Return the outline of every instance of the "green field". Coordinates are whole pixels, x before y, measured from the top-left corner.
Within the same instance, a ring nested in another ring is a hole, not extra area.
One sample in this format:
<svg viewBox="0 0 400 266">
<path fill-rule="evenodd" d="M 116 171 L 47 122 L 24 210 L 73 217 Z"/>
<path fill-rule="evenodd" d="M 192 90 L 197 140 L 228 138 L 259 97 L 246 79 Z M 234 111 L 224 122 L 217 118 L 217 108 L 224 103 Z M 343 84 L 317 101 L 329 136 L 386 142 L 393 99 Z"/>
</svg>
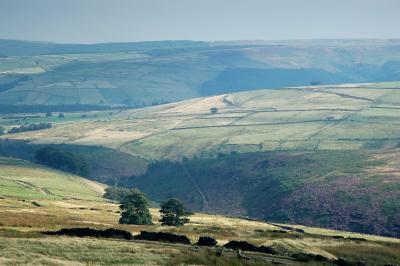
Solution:
<svg viewBox="0 0 400 266">
<path fill-rule="evenodd" d="M 341 257 L 354 261 L 362 261 L 372 265 L 382 265 L 386 263 L 399 263 L 400 243 L 398 239 L 318 228 L 290 225 L 291 229 L 282 227 L 287 225 L 262 222 L 198 213 L 191 217 L 191 222 L 183 227 L 160 227 L 158 209 L 150 209 L 156 225 L 150 226 L 118 225 L 119 214 L 117 204 L 102 199 L 100 190 L 103 186 L 95 184 L 78 177 L 47 169 L 22 160 L 6 158 L 0 158 L 0 172 L 2 183 L 0 187 L 0 264 L 5 265 L 117 265 L 136 264 L 169 265 L 191 264 L 202 265 L 274 265 L 273 261 L 281 261 L 295 265 L 304 265 L 303 263 L 294 261 L 292 255 L 301 253 L 318 254 L 331 259 Z M 245 240 L 257 245 L 268 245 L 283 253 L 276 255 L 244 252 L 251 260 L 239 260 L 233 251 L 225 250 L 221 256 L 216 256 L 214 248 L 203 248 L 192 245 L 169 244 L 158 242 L 87 238 L 48 236 L 40 234 L 46 230 L 56 230 L 69 227 L 118 228 L 130 231 L 135 234 L 142 230 L 151 231 L 168 231 L 187 235 L 194 244 L 200 235 L 207 235 L 215 237 L 221 246 L 231 240 Z M 29 182 L 31 186 L 11 186 L 11 182 Z M 311 265 L 323 265 L 314 261 Z M 55 194 L 46 196 L 45 191 Z M 305 231 L 295 231 L 300 228 Z"/>
<path fill-rule="evenodd" d="M 179 102 L 153 107 L 115 112 L 111 116 L 106 112 L 88 113 L 88 118 L 84 119 L 74 113 L 67 114 L 65 120 L 41 118 L 37 121 L 54 121 L 55 127 L 48 130 L 5 136 L 9 138 L 30 140 L 34 143 L 61 143 L 85 145 L 101 145 L 139 156 L 147 160 L 168 158 L 173 160 L 194 156 L 201 157 L 234 151 L 241 152 L 257 151 L 322 150 L 348 149 L 353 150 L 366 149 L 397 148 L 400 140 L 400 125 L 397 118 L 400 114 L 400 110 L 397 106 L 400 102 L 400 90 L 399 83 L 394 83 L 376 84 L 291 88 L 275 90 L 262 90 L 222 95 Z M 2 123 L 6 126 L 21 123 L 5 119 Z M 218 114 L 210 114 L 211 107 L 218 107 Z"/>
<path fill-rule="evenodd" d="M 36 165 L 26 161 L 15 159 L 0 157 L 0 183 L 1 189 L 0 196 L 8 198 L 41 199 L 49 199 L 60 200 L 68 198 L 76 198 L 88 200 L 101 200 L 102 192 L 105 186 L 101 184 L 78 177 L 73 175 Z"/>
</svg>

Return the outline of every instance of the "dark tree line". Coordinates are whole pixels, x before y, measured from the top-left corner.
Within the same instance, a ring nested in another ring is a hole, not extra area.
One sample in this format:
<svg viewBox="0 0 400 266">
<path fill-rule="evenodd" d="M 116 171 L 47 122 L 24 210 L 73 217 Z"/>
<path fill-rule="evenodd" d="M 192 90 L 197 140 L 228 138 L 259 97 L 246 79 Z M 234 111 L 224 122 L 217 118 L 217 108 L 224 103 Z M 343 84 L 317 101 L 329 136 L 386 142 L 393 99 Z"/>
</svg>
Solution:
<svg viewBox="0 0 400 266">
<path fill-rule="evenodd" d="M 18 133 L 30 131 L 34 131 L 38 130 L 47 129 L 52 127 L 52 124 L 50 123 L 42 123 L 38 124 L 35 124 L 23 125 L 19 127 L 15 127 L 11 128 L 8 132 L 10 134 Z"/>
<path fill-rule="evenodd" d="M 89 176 L 89 169 L 84 159 L 77 155 L 69 152 L 64 151 L 49 147 L 41 149 L 37 151 L 35 157 L 38 162 L 53 168 L 68 172 L 82 176 Z"/>
<path fill-rule="evenodd" d="M 85 111 L 93 111 L 108 110 L 112 109 L 111 107 L 102 105 L 98 105 L 76 104 L 71 104 L 69 105 L 0 105 L 0 114 L 24 113 L 37 113 L 60 112 L 64 112 Z"/>
</svg>

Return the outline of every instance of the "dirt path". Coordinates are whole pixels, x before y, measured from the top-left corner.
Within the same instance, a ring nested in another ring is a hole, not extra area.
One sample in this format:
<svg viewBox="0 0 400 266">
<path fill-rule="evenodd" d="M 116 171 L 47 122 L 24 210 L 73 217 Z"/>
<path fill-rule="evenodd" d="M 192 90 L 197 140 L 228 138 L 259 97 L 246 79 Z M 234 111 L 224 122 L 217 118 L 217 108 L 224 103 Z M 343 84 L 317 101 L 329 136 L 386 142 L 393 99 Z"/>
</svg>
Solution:
<svg viewBox="0 0 400 266">
<path fill-rule="evenodd" d="M 28 182 L 24 181 L 11 179 L 13 181 L 17 183 L 26 187 L 29 187 L 35 190 L 39 191 L 45 195 L 56 196 L 53 193 L 46 189 L 40 187 Z"/>
</svg>

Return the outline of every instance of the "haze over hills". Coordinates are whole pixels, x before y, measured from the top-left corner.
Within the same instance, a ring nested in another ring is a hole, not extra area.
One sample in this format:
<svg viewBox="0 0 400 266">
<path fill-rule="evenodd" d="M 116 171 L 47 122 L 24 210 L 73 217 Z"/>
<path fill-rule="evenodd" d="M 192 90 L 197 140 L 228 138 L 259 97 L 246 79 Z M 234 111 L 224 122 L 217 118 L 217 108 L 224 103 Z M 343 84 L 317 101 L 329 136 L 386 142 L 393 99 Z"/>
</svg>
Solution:
<svg viewBox="0 0 400 266">
<path fill-rule="evenodd" d="M 217 42 L 168 41 L 131 43 L 80 44 L 62 44 L 5 40 L 0 40 L 0 105 L 74 105 L 77 111 L 80 105 L 111 106 L 128 106 L 139 107 L 210 95 L 215 95 L 238 91 L 315 84 L 332 84 L 362 82 L 395 81 L 400 79 L 400 40 L 327 40 L 305 41 L 251 41 Z"/>
<path fill-rule="evenodd" d="M 240 266 L 290 265 L 297 266 L 400 266 L 400 42 L 400 0 L 338 0 L 334 1 L 252 0 L 204 0 L 198 1 L 166 0 L 0 0 L 0 265 L 191 265 Z"/>
</svg>

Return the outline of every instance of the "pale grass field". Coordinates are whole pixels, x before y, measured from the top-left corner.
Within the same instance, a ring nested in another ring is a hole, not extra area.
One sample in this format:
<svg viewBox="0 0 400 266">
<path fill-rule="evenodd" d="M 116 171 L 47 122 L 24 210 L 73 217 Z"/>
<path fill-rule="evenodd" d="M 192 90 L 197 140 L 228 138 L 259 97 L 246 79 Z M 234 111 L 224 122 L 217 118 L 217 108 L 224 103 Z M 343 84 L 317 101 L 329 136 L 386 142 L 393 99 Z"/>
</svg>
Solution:
<svg viewBox="0 0 400 266">
<path fill-rule="evenodd" d="M 201 98 L 139 109 L 126 110 L 109 116 L 102 115 L 97 119 L 73 119 L 58 123 L 51 129 L 3 136 L 5 138 L 30 140 L 34 143 L 60 143 L 86 145 L 100 145 L 116 149 L 148 159 L 176 159 L 197 155 L 206 150 L 224 151 L 226 146 L 237 145 L 240 153 L 240 145 L 262 145 L 262 150 L 288 150 L 343 149 L 360 149 L 379 139 L 385 148 L 397 147 L 396 139 L 400 141 L 400 125 L 397 121 L 399 110 L 391 108 L 400 104 L 400 95 L 398 91 L 398 83 L 373 84 L 311 87 L 292 88 L 275 90 L 259 90 Z M 210 114 L 211 107 L 218 107 L 218 114 Z M 375 107 L 390 107 L 385 109 Z"/>
</svg>

